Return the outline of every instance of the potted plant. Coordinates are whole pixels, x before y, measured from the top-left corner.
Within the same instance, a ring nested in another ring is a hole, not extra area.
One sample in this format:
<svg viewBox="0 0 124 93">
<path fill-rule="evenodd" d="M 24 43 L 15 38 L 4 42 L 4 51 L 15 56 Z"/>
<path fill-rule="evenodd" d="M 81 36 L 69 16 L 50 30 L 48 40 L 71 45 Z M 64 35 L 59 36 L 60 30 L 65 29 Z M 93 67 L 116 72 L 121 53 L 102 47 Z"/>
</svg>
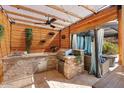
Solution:
<svg viewBox="0 0 124 93">
<path fill-rule="evenodd" d="M 56 52 L 58 49 L 59 48 L 55 45 L 54 45 L 50 47 L 51 52 Z"/>
<path fill-rule="evenodd" d="M 105 40 L 103 47 L 103 54 L 111 55 L 115 55 L 118 54 L 118 45 L 117 44 L 106 41 Z M 110 67 L 113 67 L 115 65 L 114 62 L 115 58 L 113 58 L 115 57 L 111 58 L 110 63 Z"/>
<path fill-rule="evenodd" d="M 1 24 L 0 26 L 0 41 L 1 41 L 4 35 L 4 28 Z"/>
<path fill-rule="evenodd" d="M 26 28 L 25 31 L 25 37 L 26 49 L 27 53 L 30 53 L 30 49 L 32 42 L 32 29 L 30 28 Z"/>
</svg>

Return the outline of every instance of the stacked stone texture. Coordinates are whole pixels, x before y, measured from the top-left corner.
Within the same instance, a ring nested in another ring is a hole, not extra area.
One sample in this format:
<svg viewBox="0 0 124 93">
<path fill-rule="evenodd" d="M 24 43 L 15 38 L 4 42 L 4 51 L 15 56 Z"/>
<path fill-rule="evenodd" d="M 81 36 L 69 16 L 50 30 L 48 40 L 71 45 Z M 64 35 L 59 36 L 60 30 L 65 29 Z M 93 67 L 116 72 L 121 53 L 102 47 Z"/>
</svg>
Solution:
<svg viewBox="0 0 124 93">
<path fill-rule="evenodd" d="M 39 57 L 25 58 L 21 59 L 23 58 L 18 59 L 14 59 L 6 60 L 3 61 L 4 67 L 3 65 L 4 77 L 4 81 L 14 80 L 16 79 L 23 78 L 29 75 L 31 75 L 37 72 L 39 68 L 38 67 L 39 64 L 46 61 L 47 65 L 46 71 L 47 70 L 51 69 L 56 68 L 56 58 L 54 55 L 53 57 L 49 56 L 47 57 Z"/>
<path fill-rule="evenodd" d="M 64 74 L 67 79 L 71 79 L 72 78 L 78 74 L 82 73 L 84 71 L 84 67 L 83 62 L 81 63 L 77 63 L 76 57 L 72 56 L 73 57 L 67 57 L 65 58 L 64 69 Z"/>
</svg>

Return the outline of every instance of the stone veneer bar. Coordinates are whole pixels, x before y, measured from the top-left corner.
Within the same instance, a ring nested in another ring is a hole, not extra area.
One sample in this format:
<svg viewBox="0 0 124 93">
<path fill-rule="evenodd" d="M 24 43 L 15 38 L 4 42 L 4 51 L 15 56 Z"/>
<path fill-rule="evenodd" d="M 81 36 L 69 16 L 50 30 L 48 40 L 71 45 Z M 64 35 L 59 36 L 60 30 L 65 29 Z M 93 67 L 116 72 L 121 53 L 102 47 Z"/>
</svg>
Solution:
<svg viewBox="0 0 124 93">
<path fill-rule="evenodd" d="M 34 74 L 36 71 L 37 73 L 38 67 L 38 65 L 42 62 L 46 62 L 47 64 L 46 69 L 44 66 L 45 70 L 53 69 L 56 68 L 57 61 L 56 57 L 56 53 L 32 53 L 30 54 L 19 56 L 5 57 L 1 60 L 3 60 L 3 64 L 4 78 L 4 82 L 11 81 L 22 78 L 26 77 L 26 76 Z"/>
</svg>

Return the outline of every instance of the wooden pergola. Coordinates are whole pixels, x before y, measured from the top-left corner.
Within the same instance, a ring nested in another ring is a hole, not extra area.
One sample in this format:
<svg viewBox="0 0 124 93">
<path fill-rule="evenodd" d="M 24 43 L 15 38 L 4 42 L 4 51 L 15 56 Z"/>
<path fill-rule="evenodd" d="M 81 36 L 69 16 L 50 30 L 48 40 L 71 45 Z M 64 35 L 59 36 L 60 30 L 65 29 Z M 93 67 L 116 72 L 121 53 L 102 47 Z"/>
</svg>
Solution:
<svg viewBox="0 0 124 93">
<path fill-rule="evenodd" d="M 70 30 L 70 33 L 75 33 L 85 31 L 87 29 L 89 29 L 94 28 L 103 24 L 109 21 L 113 20 L 118 19 L 118 24 L 119 30 L 118 28 L 119 40 L 119 50 L 120 59 L 119 63 L 122 64 L 124 64 L 124 53 L 123 46 L 124 48 L 123 41 L 123 32 L 124 28 L 122 24 L 124 23 L 123 13 L 124 11 L 123 6 L 107 6 L 107 8 L 104 7 L 106 7 L 105 5 L 101 6 L 100 7 L 98 10 L 96 10 L 91 6 L 81 5 L 75 6 L 77 7 L 81 9 L 81 8 L 86 9 L 84 10 L 91 12 L 88 15 L 83 18 L 81 15 L 74 13 L 70 11 L 67 11 L 64 7 L 64 6 L 47 5 L 44 7 L 47 7 L 55 11 L 57 11 L 66 15 L 74 17 L 78 19 L 73 22 L 72 21 L 65 18 L 61 18 L 61 17 L 54 14 L 47 13 L 37 10 L 34 8 L 29 8 L 32 6 L 28 7 L 20 5 L 12 5 L 8 7 L 16 8 L 17 9 L 17 13 L 16 11 L 10 11 L 6 6 L 2 6 L 7 14 L 11 14 L 9 17 L 10 19 L 15 21 L 17 23 L 22 22 L 26 23 L 30 23 L 34 24 L 35 22 L 35 21 L 42 22 L 46 22 L 46 19 L 34 17 L 30 15 L 26 15 L 25 12 L 23 14 L 18 12 L 19 11 L 26 11 L 37 14 L 47 17 L 55 18 L 60 21 L 53 23 L 58 29 L 56 30 L 63 30 L 68 28 L 69 26 Z M 31 19 L 31 20 L 21 19 L 21 17 L 29 19 Z M 36 20 L 34 21 L 30 21 L 32 20 Z M 14 16 L 10 16 L 12 15 L 14 15 Z M 15 17 L 18 16 L 20 17 Z M 63 22 L 58 22 L 61 21 Z"/>
<path fill-rule="evenodd" d="M 12 5 L 8 6 L 2 6 L 5 11 L 8 15 L 8 16 L 11 21 L 15 21 L 17 23 L 23 22 L 24 23 L 32 24 L 36 26 L 39 26 L 34 23 L 36 22 L 40 22 L 42 23 L 46 22 L 49 16 L 51 18 L 55 18 L 58 20 L 52 24 L 56 26 L 56 30 L 61 30 L 75 23 L 76 23 L 81 20 L 86 18 L 87 17 L 91 15 L 93 15 L 105 8 L 110 7 L 105 5 L 97 6 L 80 5 L 71 6 L 63 5 L 55 5 L 35 6 L 31 5 L 33 6 L 16 5 Z M 41 27 L 44 27 L 43 23 L 41 26 L 40 24 Z M 48 26 L 47 28 L 49 28 Z M 39 9 L 40 8 L 42 9 Z M 80 13 L 81 12 L 83 13 Z"/>
<path fill-rule="evenodd" d="M 119 63 L 120 65 L 124 65 L 124 27 L 124 6 L 108 6 L 104 5 L 95 7 L 88 5 L 89 6 L 84 5 L 70 6 L 71 7 L 66 6 L 62 6 L 50 5 L 42 6 L 39 10 L 40 6 L 28 6 L 16 5 L 12 5 L 10 6 L 1 6 L 4 11 L 7 15 L 11 23 L 15 22 L 16 23 L 20 24 L 24 24 L 36 26 L 53 30 L 60 31 L 60 33 L 68 30 L 69 32 L 68 41 L 70 41 L 70 34 L 72 33 L 76 33 L 85 31 L 90 29 L 94 29 L 106 23 L 106 22 L 118 19 L 118 27 L 119 51 Z M 43 23 L 47 21 L 48 17 L 57 19 L 57 21 L 52 24 L 56 26 L 54 29 L 48 26 L 44 25 L 38 25 L 34 23 L 38 22 Z M 68 49 L 70 46 L 70 42 L 68 42 Z M 39 11 L 43 9 L 45 11 Z M 75 8 L 71 10 L 70 10 L 71 8 Z M 79 12 L 82 11 L 82 13 Z M 80 13 L 75 13 L 78 12 Z M 78 11 L 79 10 L 81 11 Z M 77 12 L 74 12 L 75 11 Z M 60 41 L 61 43 L 61 40 Z M 61 48 L 61 45 L 60 46 Z"/>
</svg>

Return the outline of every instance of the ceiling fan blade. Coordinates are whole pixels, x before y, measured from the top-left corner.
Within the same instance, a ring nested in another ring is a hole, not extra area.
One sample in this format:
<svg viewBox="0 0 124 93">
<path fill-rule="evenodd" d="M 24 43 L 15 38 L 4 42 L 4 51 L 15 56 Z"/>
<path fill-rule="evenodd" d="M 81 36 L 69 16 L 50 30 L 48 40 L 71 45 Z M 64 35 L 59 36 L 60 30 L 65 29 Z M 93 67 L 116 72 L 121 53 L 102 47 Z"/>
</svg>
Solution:
<svg viewBox="0 0 124 93">
<path fill-rule="evenodd" d="M 51 23 L 52 23 L 56 21 L 56 20 L 57 19 L 53 18 L 48 21 Z"/>
<path fill-rule="evenodd" d="M 11 24 L 15 24 L 17 22 L 13 21 L 10 21 Z"/>
<path fill-rule="evenodd" d="M 55 26 L 54 25 L 50 25 L 50 27 L 55 28 Z"/>
<path fill-rule="evenodd" d="M 45 25 L 45 23 L 33 23 L 36 24 L 41 24 Z"/>
</svg>

